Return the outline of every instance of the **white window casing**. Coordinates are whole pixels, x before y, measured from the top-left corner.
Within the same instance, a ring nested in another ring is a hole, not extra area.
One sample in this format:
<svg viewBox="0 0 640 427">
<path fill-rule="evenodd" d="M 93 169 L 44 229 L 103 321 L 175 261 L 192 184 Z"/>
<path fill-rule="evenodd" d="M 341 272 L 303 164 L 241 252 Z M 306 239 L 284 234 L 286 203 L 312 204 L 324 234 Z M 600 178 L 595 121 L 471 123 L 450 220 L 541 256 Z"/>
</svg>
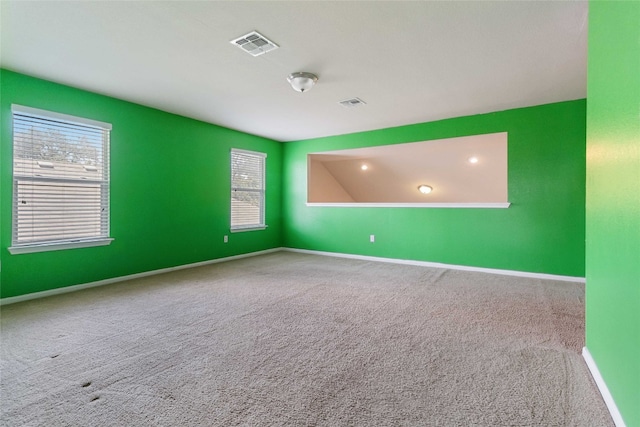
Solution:
<svg viewBox="0 0 640 427">
<path fill-rule="evenodd" d="M 231 149 L 231 232 L 266 229 L 265 221 L 265 181 L 266 153 L 235 149 Z"/>
<path fill-rule="evenodd" d="M 111 242 L 109 234 L 109 162 L 110 124 L 68 115 L 16 105 L 12 105 L 13 121 L 13 178 L 12 219 L 12 245 L 8 250 L 13 254 L 105 245 Z"/>
</svg>

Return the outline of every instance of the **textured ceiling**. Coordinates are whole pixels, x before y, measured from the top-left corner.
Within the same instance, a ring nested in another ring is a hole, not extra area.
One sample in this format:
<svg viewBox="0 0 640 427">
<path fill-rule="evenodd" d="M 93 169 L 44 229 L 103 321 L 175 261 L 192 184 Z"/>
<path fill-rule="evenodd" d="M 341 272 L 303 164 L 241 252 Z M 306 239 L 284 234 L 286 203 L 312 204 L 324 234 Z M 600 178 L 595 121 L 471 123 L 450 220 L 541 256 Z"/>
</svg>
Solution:
<svg viewBox="0 0 640 427">
<path fill-rule="evenodd" d="M 362 131 L 586 97 L 586 27 L 588 6 L 586 1 L 532 2 L 389 2 L 345 1 L 245 2 L 137 1 L 121 2 L 1 1 L 1 65 L 5 68 L 281 141 L 288 141 Z M 228 42 L 256 29 L 281 47 L 269 53 L 254 58 Z M 293 71 L 309 71 L 319 75 L 319 82 L 309 93 L 299 94 L 289 87 L 285 77 Z M 367 104 L 356 108 L 345 108 L 337 102 L 357 96 Z"/>
</svg>

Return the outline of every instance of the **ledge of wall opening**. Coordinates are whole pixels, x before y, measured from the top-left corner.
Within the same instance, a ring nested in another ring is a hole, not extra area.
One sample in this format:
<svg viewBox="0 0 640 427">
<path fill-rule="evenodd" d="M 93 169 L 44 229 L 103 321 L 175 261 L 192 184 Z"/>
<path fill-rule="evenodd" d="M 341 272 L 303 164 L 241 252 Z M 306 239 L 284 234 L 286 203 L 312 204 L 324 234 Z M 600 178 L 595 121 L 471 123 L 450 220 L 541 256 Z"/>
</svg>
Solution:
<svg viewBox="0 0 640 427">
<path fill-rule="evenodd" d="M 369 208 L 373 207 L 392 208 L 443 208 L 508 208 L 511 204 L 509 201 L 504 203 L 306 203 L 306 206 L 313 207 L 360 207 Z"/>
</svg>

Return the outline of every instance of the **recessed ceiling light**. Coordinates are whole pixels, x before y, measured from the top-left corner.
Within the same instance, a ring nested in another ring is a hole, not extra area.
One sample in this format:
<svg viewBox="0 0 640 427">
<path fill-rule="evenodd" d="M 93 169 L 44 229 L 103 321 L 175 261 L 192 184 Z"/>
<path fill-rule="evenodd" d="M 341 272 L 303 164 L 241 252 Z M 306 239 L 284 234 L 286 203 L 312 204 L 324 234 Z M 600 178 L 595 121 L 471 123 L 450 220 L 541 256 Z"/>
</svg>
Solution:
<svg viewBox="0 0 640 427">
<path fill-rule="evenodd" d="M 419 191 L 424 194 L 428 194 L 432 192 L 433 190 L 434 189 L 430 186 L 426 185 L 421 185 L 417 187 Z"/>
<path fill-rule="evenodd" d="M 470 157 L 468 160 L 469 163 L 474 164 L 478 163 L 479 159 L 476 157 Z"/>
<path fill-rule="evenodd" d="M 364 164 L 360 166 L 361 170 L 365 171 L 368 170 L 368 165 Z"/>
</svg>

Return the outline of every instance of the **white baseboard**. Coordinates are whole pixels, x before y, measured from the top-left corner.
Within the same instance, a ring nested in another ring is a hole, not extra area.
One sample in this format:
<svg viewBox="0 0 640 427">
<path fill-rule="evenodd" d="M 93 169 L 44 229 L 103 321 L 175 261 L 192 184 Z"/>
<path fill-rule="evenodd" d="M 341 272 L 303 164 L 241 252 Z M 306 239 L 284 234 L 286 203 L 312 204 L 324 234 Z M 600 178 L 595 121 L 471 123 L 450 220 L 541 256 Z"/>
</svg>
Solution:
<svg viewBox="0 0 640 427">
<path fill-rule="evenodd" d="M 602 396 L 605 403 L 616 426 L 617 427 L 625 427 L 625 424 L 621 415 L 605 382 L 600 373 L 598 368 L 587 347 L 583 347 L 582 355 L 593 378 Z"/>
<path fill-rule="evenodd" d="M 389 258 L 359 255 L 319 251 L 302 249 L 290 248 L 284 247 L 283 250 L 288 251 L 302 253 L 353 259 L 382 262 L 438 268 L 478 272 L 502 275 L 562 281 L 585 283 L 585 277 L 579 277 L 526 272 L 518 271 L 456 265 L 422 261 Z"/>
<path fill-rule="evenodd" d="M 585 278 L 568 276 L 495 269 L 446 264 L 432 262 L 398 259 L 329 252 L 281 247 L 211 260 L 139 273 L 82 284 L 75 285 L 0 299 L 0 306 L 50 296 L 56 295 L 119 282 L 183 269 L 196 267 L 275 252 L 285 251 L 353 259 L 409 265 L 470 271 L 512 276 L 585 283 Z"/>
<path fill-rule="evenodd" d="M 0 306 L 40 298 L 67 293 L 89 288 L 101 286 L 124 281 L 185 269 L 223 262 L 281 251 L 283 249 L 279 247 L 270 249 L 205 261 L 177 266 L 139 273 L 82 284 L 75 285 L 22 295 L 0 299 Z"/>
</svg>

